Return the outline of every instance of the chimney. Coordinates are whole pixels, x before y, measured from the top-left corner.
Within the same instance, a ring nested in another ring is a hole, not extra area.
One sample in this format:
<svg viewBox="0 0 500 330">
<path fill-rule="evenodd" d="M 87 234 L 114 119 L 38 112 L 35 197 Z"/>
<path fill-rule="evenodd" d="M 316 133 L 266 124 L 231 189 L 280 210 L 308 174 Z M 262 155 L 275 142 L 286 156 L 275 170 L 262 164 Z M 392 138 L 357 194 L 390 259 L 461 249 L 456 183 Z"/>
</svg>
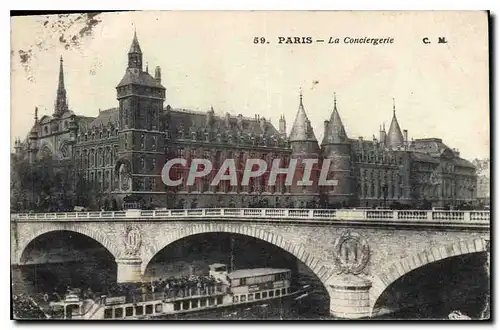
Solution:
<svg viewBox="0 0 500 330">
<path fill-rule="evenodd" d="M 406 130 L 403 130 L 404 143 L 406 144 L 408 141 L 408 130 L 404 129 Z"/>
<path fill-rule="evenodd" d="M 161 83 L 161 70 L 160 66 L 156 66 L 155 71 L 155 80 L 159 83 Z"/>
<path fill-rule="evenodd" d="M 379 131 L 380 135 L 379 133 L 380 143 L 383 145 L 385 145 L 386 135 L 385 129 L 385 125 L 384 125 L 383 129 L 381 125 L 380 129 L 380 133 Z"/>
<path fill-rule="evenodd" d="M 324 122 L 324 134 L 327 134 L 329 122 L 330 121 L 326 120 Z"/>
<path fill-rule="evenodd" d="M 286 136 L 286 123 L 285 119 L 283 115 L 281 115 L 279 122 L 279 132 L 282 136 Z"/>
<path fill-rule="evenodd" d="M 264 131 L 265 131 L 265 127 L 266 121 L 265 117 L 259 117 L 260 125 L 261 130 Z"/>
</svg>

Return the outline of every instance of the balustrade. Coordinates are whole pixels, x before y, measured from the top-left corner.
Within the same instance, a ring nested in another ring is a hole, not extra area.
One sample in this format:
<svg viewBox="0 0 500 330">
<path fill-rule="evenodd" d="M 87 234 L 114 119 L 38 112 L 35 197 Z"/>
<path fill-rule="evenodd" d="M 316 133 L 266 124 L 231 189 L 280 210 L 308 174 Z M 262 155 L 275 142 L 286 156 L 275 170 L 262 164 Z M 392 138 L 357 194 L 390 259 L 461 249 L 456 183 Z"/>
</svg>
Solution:
<svg viewBox="0 0 500 330">
<path fill-rule="evenodd" d="M 336 210 L 313 210 L 313 217 L 326 218 L 335 218 L 336 214 Z"/>
<path fill-rule="evenodd" d="M 410 210 L 401 210 L 403 211 L 398 211 L 398 219 L 407 220 L 427 220 L 428 211 Z"/>
<path fill-rule="evenodd" d="M 432 216 L 433 220 L 445 220 L 457 221 L 464 220 L 464 211 L 433 211 Z"/>
<path fill-rule="evenodd" d="M 490 219 L 490 212 L 488 211 L 471 211 L 470 214 L 470 221 L 489 221 Z"/>
<path fill-rule="evenodd" d="M 490 220 L 490 211 L 459 211 L 455 210 L 447 211 L 403 210 L 363 210 L 363 212 L 357 212 L 355 217 L 344 218 L 346 214 L 350 214 L 359 210 L 339 209 L 259 209 L 255 208 L 227 209 L 218 208 L 214 209 L 187 209 L 153 210 L 108 211 L 98 212 L 39 213 L 21 214 L 12 214 L 11 219 L 16 220 L 33 220 L 64 221 L 69 220 L 106 221 L 110 219 L 137 219 L 144 218 L 149 219 L 188 218 L 246 218 L 258 221 L 265 221 L 270 219 L 274 221 L 284 220 L 289 221 L 322 221 L 326 220 L 391 221 L 407 222 L 420 221 L 476 223 L 487 224 Z"/>
</svg>

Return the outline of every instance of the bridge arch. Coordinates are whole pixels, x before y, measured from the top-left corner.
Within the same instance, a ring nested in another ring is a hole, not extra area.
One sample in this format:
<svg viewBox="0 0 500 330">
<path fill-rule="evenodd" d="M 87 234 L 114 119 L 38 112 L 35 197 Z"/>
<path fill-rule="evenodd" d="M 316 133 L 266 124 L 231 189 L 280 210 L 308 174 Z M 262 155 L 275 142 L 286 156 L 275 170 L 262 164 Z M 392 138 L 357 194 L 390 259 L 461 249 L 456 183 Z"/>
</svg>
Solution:
<svg viewBox="0 0 500 330">
<path fill-rule="evenodd" d="M 278 247 L 291 254 L 306 265 L 323 284 L 327 289 L 326 281 L 331 277 L 332 271 L 324 262 L 307 251 L 303 245 L 288 241 L 282 236 L 278 234 L 251 226 L 227 223 L 223 224 L 204 223 L 189 226 L 169 233 L 158 240 L 148 248 L 146 248 L 143 254 L 143 261 L 141 267 L 141 273 L 144 274 L 148 265 L 156 254 L 166 247 L 174 242 L 187 237 L 199 234 L 210 233 L 225 233 L 238 234 L 255 238 L 262 240 Z"/>
<path fill-rule="evenodd" d="M 378 275 L 373 276 L 372 281 L 372 286 L 370 290 L 370 312 L 372 316 L 376 315 L 375 307 L 378 300 L 384 292 L 390 285 L 403 276 L 416 269 L 431 263 L 453 257 L 468 254 L 488 251 L 487 242 L 483 239 L 477 238 L 472 240 L 463 240 L 451 243 L 431 247 L 421 252 L 413 254 L 389 264 L 388 266 L 383 268 L 385 270 Z"/>
<path fill-rule="evenodd" d="M 40 236 L 51 232 L 60 231 L 65 231 L 78 233 L 88 237 L 94 240 L 103 246 L 108 252 L 112 254 L 115 259 L 120 256 L 120 251 L 117 247 L 103 232 L 81 225 L 69 223 L 53 224 L 55 223 L 46 223 L 41 226 L 32 226 L 24 237 L 25 237 L 17 249 L 16 264 L 21 264 L 22 256 L 29 244 Z"/>
</svg>

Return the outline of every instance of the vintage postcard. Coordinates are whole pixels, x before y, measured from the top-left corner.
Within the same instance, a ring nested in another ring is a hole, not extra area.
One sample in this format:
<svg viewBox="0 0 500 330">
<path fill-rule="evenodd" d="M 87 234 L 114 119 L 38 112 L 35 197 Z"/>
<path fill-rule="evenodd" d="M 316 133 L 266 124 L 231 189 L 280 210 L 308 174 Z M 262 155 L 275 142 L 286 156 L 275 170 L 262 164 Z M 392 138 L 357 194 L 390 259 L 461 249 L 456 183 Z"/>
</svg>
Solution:
<svg viewBox="0 0 500 330">
<path fill-rule="evenodd" d="M 247 320 L 432 319 L 489 320 L 490 314 L 490 186 L 489 13 L 478 11 L 363 12 L 309 11 L 139 11 L 11 16 L 11 282 L 12 319 L 121 320 Z"/>
</svg>

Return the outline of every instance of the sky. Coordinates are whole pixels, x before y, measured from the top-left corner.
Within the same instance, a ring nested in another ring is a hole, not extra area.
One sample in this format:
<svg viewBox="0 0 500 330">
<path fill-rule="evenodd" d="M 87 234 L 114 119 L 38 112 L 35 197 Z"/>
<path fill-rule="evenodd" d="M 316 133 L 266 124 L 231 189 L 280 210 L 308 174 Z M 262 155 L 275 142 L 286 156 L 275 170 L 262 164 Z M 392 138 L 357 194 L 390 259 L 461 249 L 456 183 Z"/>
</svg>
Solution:
<svg viewBox="0 0 500 330">
<path fill-rule="evenodd" d="M 489 157 L 490 142 L 487 14 L 481 12 L 194 12 L 146 11 L 145 12 L 105 13 L 96 16 L 80 15 L 11 17 L 11 137 L 25 137 L 33 124 L 35 107 L 39 108 L 39 118 L 53 113 L 58 79 L 59 57 L 63 55 L 66 87 L 70 108 L 77 114 L 96 117 L 99 110 L 118 106 L 115 87 L 123 76 L 127 63 L 127 55 L 135 28 L 143 54 L 143 60 L 153 75 L 155 66 L 162 67 L 162 83 L 167 89 L 166 106 L 204 111 L 213 106 L 215 112 L 221 115 L 226 112 L 252 117 L 257 114 L 271 120 L 277 128 L 281 113 L 286 117 L 288 133 L 293 123 L 299 102 L 299 89 L 303 92 L 304 106 L 319 142 L 323 136 L 324 120 L 329 119 L 333 108 L 333 94 L 336 93 L 338 110 L 349 137 L 371 139 L 383 123 L 389 129 L 394 97 L 397 117 L 402 129 L 408 129 L 409 139 L 439 137 L 450 147 L 459 149 L 463 158 L 469 159 Z M 394 43 L 378 45 L 342 43 L 345 37 L 394 38 Z M 278 37 L 324 39 L 325 43 L 297 44 L 278 44 Z M 265 37 L 269 43 L 254 44 L 254 37 Z M 330 37 L 339 38 L 340 44 L 327 44 Z M 438 37 L 446 37 L 447 44 L 437 44 Z M 426 36 L 431 44 L 422 43 Z"/>
</svg>

